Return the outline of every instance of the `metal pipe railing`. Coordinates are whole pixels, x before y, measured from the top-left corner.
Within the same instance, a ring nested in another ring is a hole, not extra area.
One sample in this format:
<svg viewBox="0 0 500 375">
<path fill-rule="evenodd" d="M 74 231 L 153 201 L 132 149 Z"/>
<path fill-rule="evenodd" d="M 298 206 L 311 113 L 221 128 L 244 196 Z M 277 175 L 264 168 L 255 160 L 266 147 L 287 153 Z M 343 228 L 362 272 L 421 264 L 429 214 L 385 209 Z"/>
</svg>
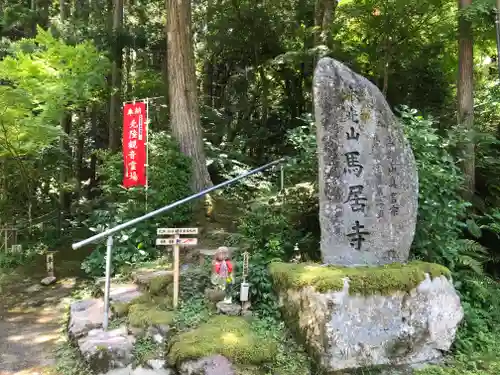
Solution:
<svg viewBox="0 0 500 375">
<path fill-rule="evenodd" d="M 282 158 L 259 167 L 234 178 L 214 186 L 185 198 L 139 217 L 118 225 L 112 228 L 71 245 L 73 249 L 78 249 L 86 245 L 105 238 L 141 222 L 168 211 L 176 207 L 193 200 L 201 197 L 211 192 L 232 184 L 240 180 L 265 170 L 271 167 L 285 162 L 287 158 Z"/>
<path fill-rule="evenodd" d="M 91 243 L 107 237 L 106 256 L 105 283 L 104 303 L 103 324 L 103 329 L 108 330 L 109 316 L 110 289 L 111 275 L 111 266 L 113 239 L 113 234 L 148 219 L 195 199 L 199 198 L 215 190 L 222 188 L 247 177 L 267 169 L 273 166 L 284 162 L 287 158 L 282 158 L 245 173 L 241 175 L 178 201 L 137 218 L 116 226 L 103 232 L 71 245 L 74 250 Z M 283 172 L 281 169 L 281 189 L 283 189 Z"/>
</svg>

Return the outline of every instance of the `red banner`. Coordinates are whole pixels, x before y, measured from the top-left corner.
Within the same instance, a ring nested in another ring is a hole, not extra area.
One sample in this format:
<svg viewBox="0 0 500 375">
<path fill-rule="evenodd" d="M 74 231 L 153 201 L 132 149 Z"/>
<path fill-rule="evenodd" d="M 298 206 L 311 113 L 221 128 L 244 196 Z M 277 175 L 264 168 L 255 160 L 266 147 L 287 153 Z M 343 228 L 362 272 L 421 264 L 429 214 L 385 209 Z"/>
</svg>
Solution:
<svg viewBox="0 0 500 375">
<path fill-rule="evenodd" d="M 135 186 L 146 186 L 146 156 L 147 120 L 146 105 L 143 101 L 134 103 L 124 104 L 123 111 L 124 118 L 123 125 L 123 146 L 124 168 L 124 174 L 123 185 L 127 188 Z"/>
</svg>

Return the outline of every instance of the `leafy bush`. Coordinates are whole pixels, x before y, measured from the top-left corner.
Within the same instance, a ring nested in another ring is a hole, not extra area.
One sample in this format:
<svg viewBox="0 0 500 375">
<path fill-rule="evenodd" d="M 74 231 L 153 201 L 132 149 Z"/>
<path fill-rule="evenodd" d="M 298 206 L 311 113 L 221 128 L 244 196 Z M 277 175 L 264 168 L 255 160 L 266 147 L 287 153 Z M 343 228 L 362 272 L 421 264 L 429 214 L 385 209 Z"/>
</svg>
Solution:
<svg viewBox="0 0 500 375">
<path fill-rule="evenodd" d="M 142 215 L 149 211 L 174 202 L 191 194 L 190 185 L 190 160 L 180 153 L 176 143 L 166 133 L 152 133 L 150 138 L 148 178 L 149 182 L 147 198 L 148 210 L 146 210 L 146 197 L 144 188 L 136 188 L 126 189 L 122 187 L 123 168 L 121 155 L 105 153 L 101 154 L 102 163 L 99 168 L 98 173 L 101 183 L 102 194 L 90 217 L 85 223 L 91 231 L 100 232 L 112 226 L 129 220 Z M 157 228 L 163 226 L 169 227 L 186 223 L 191 219 L 191 207 L 188 203 L 178 207 L 152 220 L 146 221 L 126 230 L 115 236 L 115 243 L 113 247 L 113 266 L 115 270 L 124 265 L 147 261 L 157 256 L 159 252 L 153 247 Z M 102 275 L 105 262 L 105 244 L 101 243 L 83 263 L 82 267 L 89 275 Z"/>
</svg>

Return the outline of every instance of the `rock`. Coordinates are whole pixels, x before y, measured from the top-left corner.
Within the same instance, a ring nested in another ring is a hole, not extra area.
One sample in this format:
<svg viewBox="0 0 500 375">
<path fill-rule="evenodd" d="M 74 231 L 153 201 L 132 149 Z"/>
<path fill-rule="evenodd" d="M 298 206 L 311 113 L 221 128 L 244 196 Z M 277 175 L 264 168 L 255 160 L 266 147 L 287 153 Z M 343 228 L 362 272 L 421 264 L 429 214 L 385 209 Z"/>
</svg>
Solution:
<svg viewBox="0 0 500 375">
<path fill-rule="evenodd" d="M 173 271 L 167 270 L 138 270 L 133 276 L 134 282 L 135 282 L 140 285 L 148 286 L 152 280 L 156 279 L 157 278 L 168 278 L 173 277 Z"/>
<path fill-rule="evenodd" d="M 148 360 L 147 363 L 150 368 L 154 370 L 163 369 L 165 368 L 166 362 L 165 360 L 159 359 L 151 359 L 153 360 Z"/>
<path fill-rule="evenodd" d="M 181 364 L 179 371 L 180 375 L 235 375 L 232 364 L 227 358 L 220 355 L 216 355 L 214 356 L 207 357 L 194 361 L 188 361 Z"/>
<path fill-rule="evenodd" d="M 104 301 L 97 299 L 88 299 L 86 300 L 78 301 L 71 304 L 70 309 L 70 317 L 68 329 L 69 336 L 74 339 L 79 339 L 91 330 L 102 327 L 104 310 Z M 110 316 L 111 318 L 111 311 Z"/>
<path fill-rule="evenodd" d="M 106 374 L 101 373 L 100 375 L 174 375 L 174 371 L 170 369 L 161 368 L 155 369 L 149 369 L 141 367 L 136 367 L 138 368 L 133 369 L 131 365 L 127 366 L 129 367 L 117 369 L 113 369 L 105 373 Z"/>
<path fill-rule="evenodd" d="M 27 288 L 26 291 L 28 293 L 35 293 L 39 292 L 43 289 L 41 285 L 36 284 Z"/>
<path fill-rule="evenodd" d="M 55 276 L 48 276 L 40 281 L 41 284 L 47 286 L 52 284 L 56 282 L 56 280 L 57 280 Z"/>
<path fill-rule="evenodd" d="M 315 112 L 317 128 L 319 167 L 319 186 L 321 241 L 321 252 L 325 263 L 353 266 L 358 265 L 378 265 L 407 261 L 415 231 L 418 200 L 418 180 L 416 164 L 411 148 L 406 141 L 401 127 L 379 89 L 365 78 L 356 74 L 339 62 L 330 58 L 322 58 L 316 67 L 314 81 Z"/>
<path fill-rule="evenodd" d="M 133 375 L 174 375 L 173 371 L 169 369 L 147 369 L 142 367 L 138 367 L 130 374 Z"/>
<path fill-rule="evenodd" d="M 217 303 L 221 301 L 225 298 L 225 292 L 221 290 L 209 288 L 205 289 L 205 298 L 209 300 L 209 301 L 213 303 Z"/>
<path fill-rule="evenodd" d="M 285 281 L 277 284 L 282 310 L 288 324 L 299 334 L 310 354 L 315 358 L 326 373 L 348 370 L 352 371 L 379 366 L 398 366 L 413 365 L 440 359 L 445 351 L 449 350 L 453 342 L 458 326 L 464 315 L 459 298 L 450 280 L 445 275 L 432 278 L 426 273 L 423 280 L 409 290 L 391 291 L 385 294 L 372 291 L 367 295 L 359 294 L 359 281 L 369 283 L 373 280 L 366 279 L 369 268 L 363 268 L 357 285 L 347 278 L 343 280 L 344 286 L 339 288 L 324 287 L 320 292 L 321 287 L 328 279 L 328 275 L 319 273 L 321 267 L 317 266 L 310 272 L 318 274 L 317 284 L 299 286 L 296 280 L 289 284 Z M 304 281 L 308 276 L 295 270 Z M 351 289 L 356 289 L 357 293 L 348 294 Z M 278 275 L 272 271 L 273 279 Z M 346 269 L 354 272 L 352 268 Z"/>
<path fill-rule="evenodd" d="M 170 329 L 170 327 L 166 325 L 160 325 L 160 328 L 158 325 L 154 325 L 147 328 L 147 336 L 152 338 L 156 343 L 161 344 L 165 342 L 169 335 Z"/>
<path fill-rule="evenodd" d="M 134 345 L 135 341 L 134 337 L 128 334 L 127 328 L 124 326 L 117 329 L 106 331 L 99 329 L 95 329 L 90 331 L 87 336 L 78 340 L 78 346 L 83 357 L 95 371 L 106 371 L 117 368 L 123 368 L 132 363 Z"/>
<path fill-rule="evenodd" d="M 111 284 L 110 289 L 110 301 L 113 302 L 124 303 L 128 303 L 132 302 L 136 298 L 140 297 L 144 294 L 139 290 L 139 286 L 134 284 Z"/>
<path fill-rule="evenodd" d="M 237 316 L 241 314 L 242 308 L 239 304 L 227 303 L 223 301 L 217 303 L 216 308 L 217 306 L 217 312 L 221 314 L 233 316 Z"/>
</svg>

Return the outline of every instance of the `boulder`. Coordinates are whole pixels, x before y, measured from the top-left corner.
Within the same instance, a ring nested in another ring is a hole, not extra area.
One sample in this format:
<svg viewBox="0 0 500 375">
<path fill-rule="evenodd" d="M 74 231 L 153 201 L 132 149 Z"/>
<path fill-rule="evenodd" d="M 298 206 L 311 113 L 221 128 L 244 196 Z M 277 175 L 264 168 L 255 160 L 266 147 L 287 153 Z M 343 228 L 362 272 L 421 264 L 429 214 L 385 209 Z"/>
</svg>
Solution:
<svg viewBox="0 0 500 375">
<path fill-rule="evenodd" d="M 97 299 L 86 299 L 88 300 L 83 300 L 72 303 L 70 307 L 70 316 L 68 330 L 69 336 L 74 339 L 79 339 L 89 332 L 90 330 L 102 327 L 103 322 L 104 306 L 103 300 Z"/>
<path fill-rule="evenodd" d="M 380 265 L 407 261 L 415 232 L 418 200 L 418 178 L 416 164 L 412 151 L 404 136 L 402 128 L 379 89 L 367 79 L 355 73 L 341 63 L 330 58 L 322 58 L 317 65 L 314 78 L 314 90 L 319 166 L 319 194 L 321 237 L 321 252 L 325 263 L 351 266 L 364 265 Z"/>
<path fill-rule="evenodd" d="M 154 369 L 150 369 L 139 366 L 140 367 L 133 368 L 130 364 L 128 367 L 124 368 L 117 369 L 113 369 L 105 373 L 101 373 L 100 375 L 175 375 L 174 371 L 170 369 L 162 368 Z"/>
<path fill-rule="evenodd" d="M 356 370 L 386 366 L 405 367 L 440 359 L 451 347 L 459 324 L 464 315 L 460 300 L 449 277 L 449 272 L 442 266 L 419 262 L 414 262 L 407 265 L 394 265 L 379 267 L 364 267 L 354 268 L 326 266 L 310 264 L 272 264 L 270 271 L 279 296 L 281 306 L 288 325 L 292 327 L 313 357 L 326 373 L 347 370 Z"/>
<path fill-rule="evenodd" d="M 135 299 L 142 296 L 144 293 L 139 290 L 139 286 L 135 284 L 111 284 L 110 289 L 110 301 L 118 303 L 130 303 Z"/>
<path fill-rule="evenodd" d="M 173 279 L 173 271 L 167 270 L 156 270 L 142 269 L 133 274 L 133 278 L 135 283 L 145 286 L 149 286 L 152 280 L 160 278 L 169 279 Z"/>
<path fill-rule="evenodd" d="M 216 303 L 217 312 L 220 314 L 235 316 L 241 315 L 242 309 L 241 305 L 232 303 L 227 303 L 223 301 Z"/>
<path fill-rule="evenodd" d="M 233 367 L 230 361 L 226 357 L 219 355 L 215 355 L 208 357 L 202 358 L 198 360 L 192 361 L 187 361 L 181 364 L 179 371 L 180 375 L 235 375 Z"/>
<path fill-rule="evenodd" d="M 92 369 L 96 371 L 108 371 L 111 369 L 124 368 L 131 364 L 133 359 L 133 352 L 135 340 L 133 336 L 128 335 L 127 327 L 123 326 L 117 329 L 106 331 L 99 329 L 91 330 L 86 337 L 81 338 L 78 342 L 79 350 L 83 357 L 89 364 Z"/>
<path fill-rule="evenodd" d="M 40 283 L 45 286 L 48 286 L 56 282 L 56 280 L 57 280 L 55 276 L 48 276 L 41 280 Z"/>
</svg>

